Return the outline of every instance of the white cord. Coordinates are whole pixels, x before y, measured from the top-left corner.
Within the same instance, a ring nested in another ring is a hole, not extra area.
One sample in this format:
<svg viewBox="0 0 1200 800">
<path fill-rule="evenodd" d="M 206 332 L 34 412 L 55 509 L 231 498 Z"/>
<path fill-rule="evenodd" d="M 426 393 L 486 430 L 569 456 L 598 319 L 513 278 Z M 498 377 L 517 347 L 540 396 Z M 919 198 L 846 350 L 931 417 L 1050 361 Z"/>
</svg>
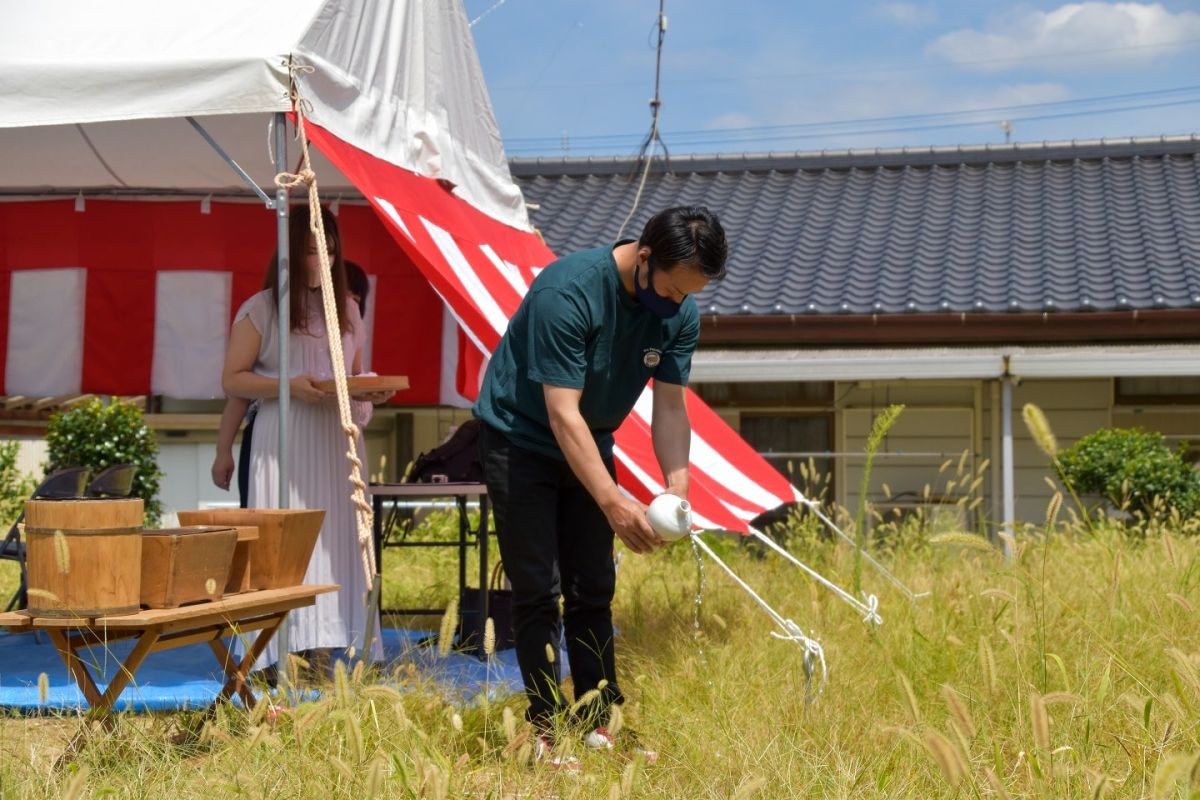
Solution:
<svg viewBox="0 0 1200 800">
<path fill-rule="evenodd" d="M 493 5 L 474 19 L 469 22 L 469 27 L 473 27 L 480 21 L 490 14 L 506 2 L 508 0 L 498 0 Z"/>
<path fill-rule="evenodd" d="M 842 539 L 859 550 L 864 558 L 882 575 L 891 583 L 900 590 L 913 602 L 931 595 L 930 592 L 915 593 L 874 558 L 853 539 L 841 530 L 821 509 L 819 505 L 806 497 L 797 490 L 801 503 L 807 507 Z"/>
<path fill-rule="evenodd" d="M 819 642 L 805 635 L 800 628 L 793 620 L 785 618 L 777 612 L 765 601 L 721 559 L 715 553 L 703 540 L 698 533 L 694 533 L 691 540 L 711 558 L 744 590 L 760 605 L 784 633 L 771 632 L 772 636 L 783 640 L 797 642 L 804 650 L 804 668 L 809 688 L 818 662 L 821 670 L 821 678 L 817 693 L 823 690 L 827 677 L 827 668 L 823 650 Z"/>
<path fill-rule="evenodd" d="M 646 163 L 638 187 L 634 200 L 633 205 L 620 227 L 616 238 L 619 240 L 623 237 L 624 231 L 638 209 L 652 163 L 654 155 L 655 145 L 655 140 L 651 138 L 649 149 L 646 155 Z M 652 138 L 657 130 L 657 119 L 652 126 Z"/>
<path fill-rule="evenodd" d="M 863 621 L 881 625 L 883 621 L 878 612 L 878 598 L 872 594 L 866 595 L 864 600 L 860 600 L 824 577 L 789 553 L 770 538 L 752 527 L 747 527 L 753 536 L 774 550 L 799 567 L 816 580 L 864 615 Z"/>
</svg>

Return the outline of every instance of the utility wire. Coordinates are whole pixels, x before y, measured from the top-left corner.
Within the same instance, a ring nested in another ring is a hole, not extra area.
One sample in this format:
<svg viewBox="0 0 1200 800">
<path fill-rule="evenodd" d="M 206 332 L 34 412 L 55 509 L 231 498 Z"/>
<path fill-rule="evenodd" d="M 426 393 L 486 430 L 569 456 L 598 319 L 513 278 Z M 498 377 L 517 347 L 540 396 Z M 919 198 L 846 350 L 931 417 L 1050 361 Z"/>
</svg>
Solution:
<svg viewBox="0 0 1200 800">
<path fill-rule="evenodd" d="M 984 120 L 863 129 L 831 132 L 825 131 L 799 134 L 745 137 L 735 137 L 686 141 L 681 143 L 692 146 L 701 145 L 732 144 L 759 142 L 787 141 L 820 138 L 833 135 L 848 137 L 879 134 L 942 130 L 998 125 L 1002 119 Z M 1088 116 L 1200 104 L 1200 97 L 1175 101 L 1134 105 L 1110 108 L 1081 110 L 1054 114 L 1046 114 L 1006 117 L 1010 123 L 1026 121 L 1041 121 Z"/>
<path fill-rule="evenodd" d="M 1055 109 L 1117 101 L 1157 98 L 1174 95 L 1200 93 L 1200 84 L 1165 89 L 1153 90 L 1052 101 L 977 108 L 965 108 L 950 111 L 868 117 L 773 125 L 725 127 L 677 131 L 674 135 L 684 136 L 795 130 L 852 126 L 868 123 L 896 123 L 912 121 L 944 119 L 951 121 L 956 117 L 998 114 L 1038 109 Z M 614 144 L 629 140 L 637 134 L 593 134 L 573 137 L 572 141 L 601 143 L 607 140 Z M 555 141 L 550 137 L 511 137 L 505 141 L 516 144 L 541 144 Z"/>
<path fill-rule="evenodd" d="M 1099 115 L 1200 104 L 1200 96 L 1170 101 L 1088 109 L 1080 109 L 1058 113 L 1015 115 L 999 118 L 933 122 L 929 124 L 899 125 L 882 127 L 842 128 L 832 125 L 825 128 L 812 128 L 792 133 L 713 137 L 699 135 L 675 141 L 677 145 L 691 147 L 809 140 L 834 136 L 845 138 L 874 135 L 957 129 L 996 125 L 1005 120 L 1011 123 L 1026 121 L 1041 121 Z M 615 151 L 624 149 L 629 145 L 618 143 L 598 143 L 592 143 L 588 149 L 592 151 Z M 544 152 L 545 147 L 530 144 L 522 147 L 506 147 L 506 151 L 512 153 Z M 740 129 L 727 129 L 724 133 L 736 134 Z M 741 129 L 749 135 L 757 129 Z"/>
</svg>

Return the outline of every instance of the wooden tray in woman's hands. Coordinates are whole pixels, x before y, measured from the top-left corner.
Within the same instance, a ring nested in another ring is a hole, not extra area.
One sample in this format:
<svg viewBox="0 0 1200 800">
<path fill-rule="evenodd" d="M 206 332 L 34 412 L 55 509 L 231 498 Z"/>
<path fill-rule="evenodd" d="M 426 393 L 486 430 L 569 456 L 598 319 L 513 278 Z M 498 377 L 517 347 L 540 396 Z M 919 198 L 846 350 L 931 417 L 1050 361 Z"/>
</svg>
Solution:
<svg viewBox="0 0 1200 800">
<path fill-rule="evenodd" d="M 359 375 L 346 377 L 349 395 L 356 395 L 379 392 L 391 392 L 409 389 L 409 382 L 407 376 Z M 313 386 L 320 390 L 330 392 L 335 391 L 335 380 L 313 380 Z"/>
</svg>

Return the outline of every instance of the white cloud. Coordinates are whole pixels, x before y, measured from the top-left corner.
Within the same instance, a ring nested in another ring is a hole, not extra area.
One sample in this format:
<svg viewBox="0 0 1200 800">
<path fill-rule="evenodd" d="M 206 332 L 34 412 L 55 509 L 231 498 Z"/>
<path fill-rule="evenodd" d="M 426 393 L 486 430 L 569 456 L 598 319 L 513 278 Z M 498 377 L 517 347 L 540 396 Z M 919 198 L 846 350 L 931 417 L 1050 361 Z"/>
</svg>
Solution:
<svg viewBox="0 0 1200 800">
<path fill-rule="evenodd" d="M 711 149 L 781 150 L 837 149 L 953 142 L 1004 142 L 1004 134 L 999 124 L 1006 117 L 1022 117 L 1022 111 L 986 112 L 980 110 L 1071 99 L 1071 93 L 1065 85 L 1052 82 L 1022 83 L 985 87 L 946 87 L 897 78 L 876 83 L 824 88 L 803 98 L 760 100 L 749 108 L 755 126 L 817 124 L 815 128 L 778 132 L 779 139 L 741 143 L 737 140 L 725 141 Z M 1026 139 L 1040 139 L 1045 126 L 1027 122 L 1016 122 L 1014 136 Z M 968 112 L 950 119 L 877 119 L 938 112 Z M 945 122 L 972 122 L 970 126 L 945 127 Z M 834 121 L 847 121 L 835 127 L 818 124 Z"/>
<path fill-rule="evenodd" d="M 968 89 L 902 82 L 888 82 L 871 86 L 864 85 L 830 94 L 822 105 L 823 113 L 818 117 L 810 112 L 806 121 L 825 119 L 856 119 L 900 116 L 936 112 L 970 111 L 1068 100 L 1071 94 L 1065 85 L 1051 82 L 1025 83 Z M 910 125 L 937 124 L 937 121 L 913 121 L 897 120 L 893 122 L 869 123 L 847 126 L 848 129 L 903 127 Z M 1003 116 L 1017 116 L 1020 112 L 995 113 L 997 125 Z M 987 115 L 970 115 L 971 120 L 985 119 Z"/>
<path fill-rule="evenodd" d="M 755 119 L 749 115 L 741 112 L 727 112 L 712 118 L 706 121 L 703 126 L 704 129 L 722 129 L 752 127 L 755 123 Z"/>
<path fill-rule="evenodd" d="M 931 4 L 922 4 L 910 2 L 883 2 L 876 4 L 873 10 L 879 16 L 889 21 L 902 26 L 915 28 L 933 24 L 937 19 L 937 11 Z"/>
<path fill-rule="evenodd" d="M 1147 62 L 1165 53 L 1179 52 L 1182 48 L 1171 44 L 1200 38 L 1200 13 L 1188 11 L 1172 13 L 1158 3 L 1085 2 L 1066 4 L 1049 11 L 1023 9 L 995 19 L 983 29 L 963 29 L 943 35 L 927 47 L 928 53 L 965 67 L 985 71 L 999 71 L 1028 65 L 1029 60 L 1066 67 L 1128 66 L 1130 62 Z"/>
</svg>

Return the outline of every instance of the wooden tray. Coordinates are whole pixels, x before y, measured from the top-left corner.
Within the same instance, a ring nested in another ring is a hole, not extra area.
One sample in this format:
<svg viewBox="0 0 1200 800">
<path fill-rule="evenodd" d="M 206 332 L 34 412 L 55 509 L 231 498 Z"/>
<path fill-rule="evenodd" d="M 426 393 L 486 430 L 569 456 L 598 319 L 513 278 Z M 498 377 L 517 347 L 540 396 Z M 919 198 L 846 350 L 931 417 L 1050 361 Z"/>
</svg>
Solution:
<svg viewBox="0 0 1200 800">
<path fill-rule="evenodd" d="M 347 382 L 349 393 L 353 395 L 367 392 L 394 391 L 405 390 L 409 388 L 409 382 L 407 376 L 347 376 Z M 313 381 L 313 385 L 320 390 L 331 392 L 335 391 L 335 381 L 331 379 Z"/>
</svg>

